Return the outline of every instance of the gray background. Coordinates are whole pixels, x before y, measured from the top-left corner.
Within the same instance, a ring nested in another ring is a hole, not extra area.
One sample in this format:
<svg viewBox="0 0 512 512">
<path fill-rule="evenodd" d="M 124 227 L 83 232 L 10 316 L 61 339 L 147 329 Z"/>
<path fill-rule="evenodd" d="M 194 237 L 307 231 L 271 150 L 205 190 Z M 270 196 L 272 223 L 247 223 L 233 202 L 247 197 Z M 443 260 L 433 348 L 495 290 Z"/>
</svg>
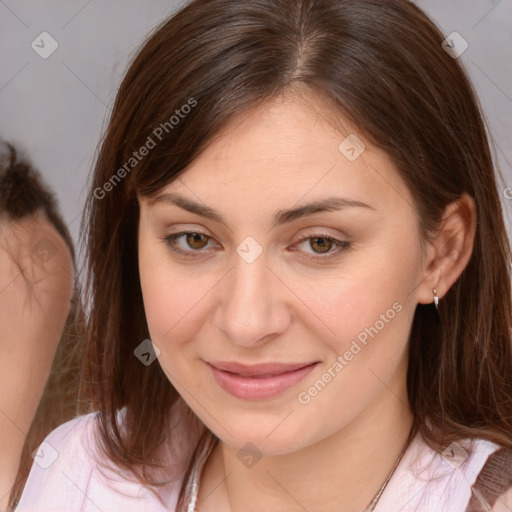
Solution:
<svg viewBox="0 0 512 512">
<path fill-rule="evenodd" d="M 80 219 L 85 197 L 86 186 L 102 131 L 105 127 L 117 87 L 130 59 L 148 32 L 185 2 L 181 1 L 141 0 L 46 0 L 0 0 L 0 137 L 17 144 L 40 171 L 57 194 L 62 212 L 74 239 L 78 241 Z M 500 185 L 509 235 L 511 231 L 512 188 L 508 194 L 505 187 L 512 186 L 512 68 L 512 0 L 417 0 L 417 4 L 431 16 L 446 36 L 456 30 L 470 45 L 460 58 L 468 70 L 477 91 L 495 143 L 495 158 L 504 175 L 504 183 Z M 31 48 L 31 43 L 45 30 L 58 42 L 58 49 L 45 60 Z"/>
</svg>

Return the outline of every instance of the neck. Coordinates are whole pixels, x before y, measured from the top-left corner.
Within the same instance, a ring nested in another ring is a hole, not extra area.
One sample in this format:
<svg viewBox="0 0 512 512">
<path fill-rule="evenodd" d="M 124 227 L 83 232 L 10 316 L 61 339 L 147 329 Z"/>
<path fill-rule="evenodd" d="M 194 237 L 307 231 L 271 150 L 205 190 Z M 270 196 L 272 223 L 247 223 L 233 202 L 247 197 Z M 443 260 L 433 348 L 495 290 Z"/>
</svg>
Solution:
<svg viewBox="0 0 512 512">
<path fill-rule="evenodd" d="M 306 510 L 339 511 L 342 502 L 344 512 L 360 512 L 365 509 L 380 489 L 393 468 L 409 436 L 413 421 L 413 416 L 408 405 L 405 382 L 398 394 L 392 382 L 388 388 L 384 386 L 379 396 L 349 424 L 331 436 L 297 451 L 277 456 L 263 456 L 254 466 L 246 467 L 237 456 L 237 450 L 221 442 L 216 446 L 204 467 L 198 496 L 200 511 L 219 510 L 233 512 L 279 511 L 300 512 Z"/>
</svg>

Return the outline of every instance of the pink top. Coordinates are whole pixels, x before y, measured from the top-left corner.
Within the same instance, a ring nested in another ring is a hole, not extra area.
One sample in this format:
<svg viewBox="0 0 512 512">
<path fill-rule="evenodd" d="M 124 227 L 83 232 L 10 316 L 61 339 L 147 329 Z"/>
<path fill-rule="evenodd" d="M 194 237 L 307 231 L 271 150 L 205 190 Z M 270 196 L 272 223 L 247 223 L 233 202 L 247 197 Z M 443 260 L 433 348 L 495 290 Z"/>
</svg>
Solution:
<svg viewBox="0 0 512 512">
<path fill-rule="evenodd" d="M 107 512 L 176 511 L 176 505 L 184 471 L 178 473 L 182 475 L 166 489 L 165 508 L 148 489 L 135 481 L 129 481 L 117 474 L 98 467 L 91 455 L 94 449 L 93 432 L 95 428 L 94 412 L 76 418 L 60 426 L 48 435 L 39 448 L 16 512 Z M 475 492 L 472 487 L 489 457 L 499 449 L 498 445 L 485 440 L 468 441 L 468 446 L 473 446 L 473 452 L 469 457 L 460 444 L 451 446 L 441 455 L 434 451 L 417 435 L 411 442 L 379 500 L 374 512 L 476 512 L 488 510 L 495 512 L 512 512 L 512 493 L 502 494 L 492 509 L 484 506 L 468 508 L 469 500 Z M 195 468 L 195 473 L 197 477 L 210 450 L 205 449 Z M 506 458 L 508 471 L 512 480 L 512 458 Z M 192 493 L 194 489 L 193 475 L 187 485 Z M 511 450 L 505 450 L 506 455 L 510 456 Z M 477 487 L 476 495 L 482 496 Z"/>
</svg>

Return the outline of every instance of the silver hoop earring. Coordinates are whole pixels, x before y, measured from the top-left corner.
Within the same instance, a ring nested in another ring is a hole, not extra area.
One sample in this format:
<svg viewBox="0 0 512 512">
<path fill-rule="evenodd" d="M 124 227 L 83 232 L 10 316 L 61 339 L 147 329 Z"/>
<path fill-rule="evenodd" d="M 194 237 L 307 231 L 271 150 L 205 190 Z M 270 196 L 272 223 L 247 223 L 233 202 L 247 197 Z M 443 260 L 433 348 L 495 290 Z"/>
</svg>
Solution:
<svg viewBox="0 0 512 512">
<path fill-rule="evenodd" d="M 434 303 L 437 310 L 438 308 L 439 299 L 438 297 L 436 289 L 434 287 L 433 291 L 434 295 Z"/>
</svg>

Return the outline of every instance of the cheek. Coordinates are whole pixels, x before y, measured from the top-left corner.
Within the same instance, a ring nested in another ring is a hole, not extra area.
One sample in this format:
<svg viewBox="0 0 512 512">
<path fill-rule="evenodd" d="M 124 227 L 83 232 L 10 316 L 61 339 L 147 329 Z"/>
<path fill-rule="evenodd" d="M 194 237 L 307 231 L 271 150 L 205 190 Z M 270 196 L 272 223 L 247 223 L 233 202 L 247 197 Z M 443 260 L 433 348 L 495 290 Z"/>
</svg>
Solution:
<svg viewBox="0 0 512 512">
<path fill-rule="evenodd" d="M 318 374 L 302 383 L 296 397 L 302 411 L 310 417 L 323 418 L 334 429 L 351 421 L 354 416 L 360 413 L 387 387 L 395 390 L 394 374 L 403 370 L 403 364 L 407 357 L 407 343 L 415 308 L 413 300 L 405 281 L 414 281 L 412 272 L 407 276 L 407 269 L 402 265 L 391 271 L 389 264 L 381 259 L 381 266 L 340 279 L 332 292 L 316 302 L 311 308 L 326 314 L 323 318 L 333 332 L 325 329 L 321 332 L 326 334 L 317 336 L 328 350 L 322 370 Z M 390 271 L 383 274 L 381 268 L 386 268 Z M 390 392 L 388 398 L 394 399 L 394 394 Z"/>
<path fill-rule="evenodd" d="M 352 353 L 347 354 L 348 358 L 358 359 L 361 365 L 367 357 L 374 358 L 383 357 L 388 360 L 394 357 L 392 352 L 399 353 L 405 345 L 416 305 L 412 291 L 418 282 L 420 254 L 413 246 L 400 246 L 398 240 L 396 244 L 387 244 L 366 253 L 364 258 L 355 255 L 353 260 L 347 261 L 346 270 L 331 273 L 315 283 L 307 279 L 302 291 L 302 296 L 308 297 L 309 316 L 315 323 L 316 329 L 311 323 L 310 327 L 332 351 L 333 358 L 351 349 Z"/>
<path fill-rule="evenodd" d="M 196 284 L 194 280 L 172 279 L 172 277 L 153 270 L 147 270 L 141 277 L 141 286 L 146 317 L 150 333 L 154 342 L 165 346 L 175 340 L 186 339 L 198 325 L 198 317 L 201 313 L 200 302 L 206 291 Z"/>
<path fill-rule="evenodd" d="M 207 296 L 214 283 L 210 283 L 208 275 L 194 276 L 193 271 L 185 266 L 171 264 L 168 256 L 157 246 L 146 244 L 142 242 L 139 247 L 139 273 L 145 313 L 151 339 L 163 352 L 167 351 L 171 345 L 183 344 L 190 340 L 205 321 L 205 307 Z"/>
<path fill-rule="evenodd" d="M 158 363 L 174 387 L 182 394 L 187 391 L 181 389 L 181 382 L 190 382 L 186 369 L 194 356 L 188 352 L 195 346 L 186 342 L 194 339 L 204 320 L 200 316 L 200 291 L 196 285 L 194 289 L 194 280 L 177 279 L 176 276 L 159 270 L 157 266 L 152 265 L 146 266 L 141 265 L 140 276 L 145 312 L 150 338 L 159 350 Z M 191 387 L 188 383 L 187 389 Z"/>
</svg>

